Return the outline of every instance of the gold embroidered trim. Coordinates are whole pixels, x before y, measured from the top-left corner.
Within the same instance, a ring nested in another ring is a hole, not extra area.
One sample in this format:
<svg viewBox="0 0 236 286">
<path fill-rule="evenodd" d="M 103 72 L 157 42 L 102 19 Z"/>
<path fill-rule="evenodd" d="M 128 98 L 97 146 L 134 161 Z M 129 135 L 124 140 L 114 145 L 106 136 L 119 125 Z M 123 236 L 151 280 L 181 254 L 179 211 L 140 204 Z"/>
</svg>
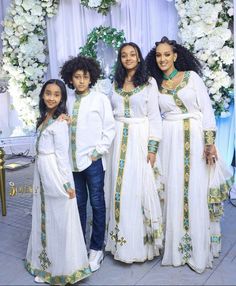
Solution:
<svg viewBox="0 0 236 286">
<path fill-rule="evenodd" d="M 43 271 L 40 269 L 33 268 L 33 267 L 30 262 L 26 261 L 25 262 L 25 267 L 29 273 L 30 273 L 35 276 L 38 276 L 46 282 L 50 284 L 51 285 L 60 285 L 73 284 L 80 280 L 81 280 L 91 275 L 91 271 L 89 266 L 82 269 L 76 271 L 70 275 L 63 275 L 51 276 L 53 275 L 49 272 Z"/>
<path fill-rule="evenodd" d="M 153 153 L 156 154 L 158 150 L 159 144 L 159 142 L 154 140 L 149 140 L 148 143 L 148 151 L 149 153 Z"/>
<path fill-rule="evenodd" d="M 78 171 L 76 159 L 76 138 L 77 124 L 79 111 L 81 100 L 81 96 L 77 95 L 76 96 L 76 100 L 74 103 L 72 114 L 72 120 L 70 128 L 70 137 L 71 145 L 72 157 L 73 171 Z"/>
<path fill-rule="evenodd" d="M 183 221 L 183 226 L 185 231 L 185 235 L 183 236 L 181 241 L 179 244 L 179 250 L 183 255 L 182 260 L 183 258 L 183 263 L 187 263 L 191 257 L 192 247 L 192 242 L 191 238 L 189 234 L 189 190 L 190 168 L 190 121 L 189 119 L 185 119 L 183 120 L 184 132 L 184 200 Z"/>
<path fill-rule="evenodd" d="M 204 141 L 205 145 L 210 145 L 215 144 L 216 132 L 217 131 L 211 130 L 206 130 L 208 131 L 204 131 Z"/>
<path fill-rule="evenodd" d="M 110 232 L 110 236 L 113 241 L 115 241 L 116 245 L 115 243 L 115 247 L 117 250 L 117 245 L 118 243 L 121 247 L 122 246 L 127 242 L 125 238 L 122 236 L 123 237 L 119 237 L 119 234 L 120 230 L 117 224 L 114 230 Z"/>
<path fill-rule="evenodd" d="M 40 261 L 40 264 L 41 266 L 44 271 L 51 265 L 51 263 L 47 255 L 46 248 L 46 221 L 45 202 L 44 192 L 41 180 L 40 182 L 40 188 L 41 206 L 41 238 L 42 250 L 39 256 L 38 257 Z"/>
</svg>

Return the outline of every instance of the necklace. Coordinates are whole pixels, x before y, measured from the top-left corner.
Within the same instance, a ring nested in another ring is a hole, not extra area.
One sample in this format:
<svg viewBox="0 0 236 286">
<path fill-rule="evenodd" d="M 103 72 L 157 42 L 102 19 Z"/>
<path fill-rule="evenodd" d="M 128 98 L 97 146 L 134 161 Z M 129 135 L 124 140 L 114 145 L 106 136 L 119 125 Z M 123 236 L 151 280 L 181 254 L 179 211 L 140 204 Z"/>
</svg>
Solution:
<svg viewBox="0 0 236 286">
<path fill-rule="evenodd" d="M 170 74 L 168 77 L 167 75 L 163 73 L 163 77 L 166 81 L 167 79 L 166 86 L 169 88 L 173 88 L 174 84 L 174 81 L 172 79 L 178 74 L 178 70 L 176 69 L 174 69 Z"/>
</svg>

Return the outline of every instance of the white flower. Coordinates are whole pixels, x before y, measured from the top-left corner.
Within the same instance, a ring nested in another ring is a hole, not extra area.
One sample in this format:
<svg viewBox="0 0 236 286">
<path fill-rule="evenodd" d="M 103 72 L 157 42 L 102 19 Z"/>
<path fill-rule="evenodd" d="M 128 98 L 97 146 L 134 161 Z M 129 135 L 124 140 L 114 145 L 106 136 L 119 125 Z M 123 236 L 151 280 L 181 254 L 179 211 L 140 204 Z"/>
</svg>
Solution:
<svg viewBox="0 0 236 286">
<path fill-rule="evenodd" d="M 88 5 L 90 7 L 97 7 L 101 5 L 101 0 L 89 0 Z"/>
<path fill-rule="evenodd" d="M 220 102 L 222 97 L 221 94 L 215 94 L 213 97 L 215 101 Z"/>
<path fill-rule="evenodd" d="M 228 15 L 231 16 L 235 15 L 234 14 L 234 9 L 232 8 L 231 7 L 228 11 Z"/>
<path fill-rule="evenodd" d="M 220 27 L 216 27 L 213 31 L 212 35 L 214 36 L 212 37 L 219 37 L 224 41 L 226 41 L 230 39 L 232 34 L 230 30 L 231 29 L 226 28 L 228 27 L 221 26 Z"/>
<path fill-rule="evenodd" d="M 227 46 L 224 46 L 222 49 L 217 51 L 218 56 L 220 57 L 224 64 L 229 65 L 233 63 L 234 57 L 234 49 Z"/>
<path fill-rule="evenodd" d="M 221 118 L 225 118 L 230 117 L 231 113 L 228 111 L 225 112 L 224 110 L 223 112 L 221 112 L 220 116 Z"/>
<path fill-rule="evenodd" d="M 38 5 L 34 5 L 32 9 L 31 10 L 31 14 L 35 16 L 40 16 L 42 13 L 42 7 Z"/>
<path fill-rule="evenodd" d="M 20 42 L 18 37 L 14 36 L 10 37 L 9 38 L 9 44 L 14 47 L 18 46 Z"/>
<path fill-rule="evenodd" d="M 221 10 L 222 10 L 222 6 L 219 4 L 213 5 L 209 3 L 205 3 L 199 10 L 199 15 L 204 22 L 208 24 L 216 23 L 218 19 L 218 15 Z"/>
<path fill-rule="evenodd" d="M 21 5 L 22 5 L 22 6 L 26 11 L 30 11 L 28 10 L 32 9 L 32 7 L 36 4 L 34 2 L 36 1 L 28 0 L 24 0 Z"/>
<path fill-rule="evenodd" d="M 15 4 L 19 6 L 22 4 L 22 0 L 15 0 Z"/>
</svg>

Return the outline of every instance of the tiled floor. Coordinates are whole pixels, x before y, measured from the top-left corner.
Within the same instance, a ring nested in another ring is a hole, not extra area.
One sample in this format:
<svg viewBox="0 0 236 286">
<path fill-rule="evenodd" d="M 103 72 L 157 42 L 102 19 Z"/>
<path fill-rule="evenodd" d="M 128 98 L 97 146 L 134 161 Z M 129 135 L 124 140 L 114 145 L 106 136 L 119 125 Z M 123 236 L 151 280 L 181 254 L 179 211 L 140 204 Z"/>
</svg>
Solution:
<svg viewBox="0 0 236 286">
<path fill-rule="evenodd" d="M 113 260 L 112 256 L 106 254 L 104 261 L 99 271 L 81 282 L 82 285 L 236 285 L 236 207 L 232 206 L 228 200 L 225 204 L 225 214 L 222 221 L 222 229 L 223 237 L 222 252 L 219 258 L 215 259 L 213 269 L 208 269 L 202 274 L 198 274 L 192 271 L 188 266 L 176 267 L 164 267 L 160 265 L 160 257 L 144 263 L 137 263 L 130 265 L 126 265 L 117 261 Z M 17 187 L 30 186 L 32 185 L 33 170 L 34 166 L 32 163 L 29 167 L 13 171 L 6 171 L 7 203 L 7 217 L 0 216 L 0 285 L 36 285 L 33 281 L 33 277 L 24 269 L 23 260 L 25 256 L 28 239 L 30 231 L 31 217 L 31 207 L 32 199 L 30 194 L 24 194 L 20 193 L 15 196 L 9 196 L 9 181 L 13 182 Z"/>
</svg>

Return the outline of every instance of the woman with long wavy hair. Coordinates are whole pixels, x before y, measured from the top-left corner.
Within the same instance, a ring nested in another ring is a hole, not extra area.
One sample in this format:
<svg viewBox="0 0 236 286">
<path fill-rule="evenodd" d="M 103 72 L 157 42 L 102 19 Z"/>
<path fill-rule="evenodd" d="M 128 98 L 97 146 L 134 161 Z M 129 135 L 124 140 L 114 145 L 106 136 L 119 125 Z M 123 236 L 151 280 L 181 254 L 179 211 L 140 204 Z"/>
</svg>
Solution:
<svg viewBox="0 0 236 286">
<path fill-rule="evenodd" d="M 156 108 L 158 106 L 157 85 L 154 79 L 148 76 L 140 49 L 135 43 L 130 42 L 122 45 L 119 50 L 117 63 L 114 80 L 113 92 L 110 98 L 116 123 L 116 135 L 113 144 L 113 150 L 111 150 L 109 160 L 105 181 L 105 191 L 107 195 L 111 192 L 110 199 L 106 199 L 110 204 L 110 209 L 108 212 L 108 233 L 106 249 L 114 255 L 114 259 L 127 263 L 142 262 L 146 260 L 150 260 L 159 255 L 159 250 L 162 246 L 162 219 L 160 203 L 158 195 L 158 186 L 155 180 L 153 167 L 156 165 L 156 155 L 161 137 L 161 118 L 159 113 Z"/>
<path fill-rule="evenodd" d="M 227 192 L 230 186 L 230 175 L 220 158 L 215 146 L 216 125 L 214 113 L 208 93 L 201 76 L 201 65 L 191 52 L 181 45 L 164 36 L 147 55 L 146 61 L 149 72 L 155 78 L 159 88 L 159 106 L 163 120 L 163 132 L 160 147 L 160 157 L 162 166 L 165 197 L 163 218 L 165 222 L 165 244 L 162 264 L 178 266 L 186 264 L 199 273 L 203 272 L 207 267 L 212 267 L 213 257 L 219 256 L 221 245 L 220 218 L 223 212 L 222 201 L 227 198 Z"/>
</svg>

